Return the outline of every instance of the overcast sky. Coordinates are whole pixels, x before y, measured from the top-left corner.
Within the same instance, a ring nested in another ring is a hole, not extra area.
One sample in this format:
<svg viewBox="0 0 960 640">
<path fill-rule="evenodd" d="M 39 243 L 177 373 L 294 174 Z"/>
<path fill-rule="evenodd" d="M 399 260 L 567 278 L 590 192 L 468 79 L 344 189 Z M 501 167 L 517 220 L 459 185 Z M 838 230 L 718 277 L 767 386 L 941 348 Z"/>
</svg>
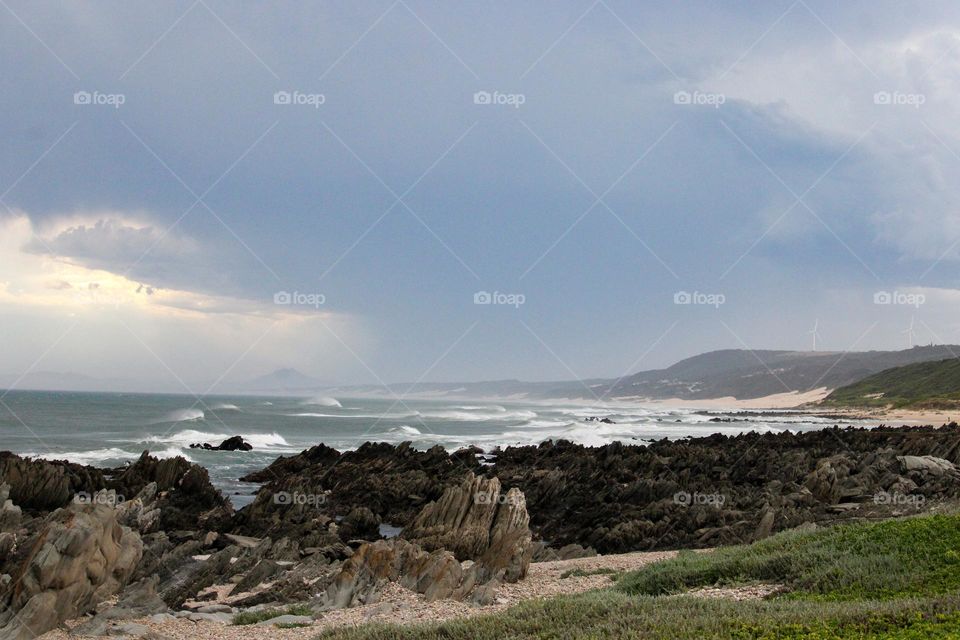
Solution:
<svg viewBox="0 0 960 640">
<path fill-rule="evenodd" d="M 0 8 L 0 330 L 3 374 L 60 370 L 143 382 L 146 388 L 202 392 L 288 366 L 330 383 L 613 377 L 717 348 L 813 348 L 832 350 L 905 348 L 912 343 L 960 343 L 960 179 L 960 5 L 954 2 L 684 2 L 568 1 L 439 3 L 408 0 L 365 2 L 45 2 L 2 0 Z"/>
</svg>

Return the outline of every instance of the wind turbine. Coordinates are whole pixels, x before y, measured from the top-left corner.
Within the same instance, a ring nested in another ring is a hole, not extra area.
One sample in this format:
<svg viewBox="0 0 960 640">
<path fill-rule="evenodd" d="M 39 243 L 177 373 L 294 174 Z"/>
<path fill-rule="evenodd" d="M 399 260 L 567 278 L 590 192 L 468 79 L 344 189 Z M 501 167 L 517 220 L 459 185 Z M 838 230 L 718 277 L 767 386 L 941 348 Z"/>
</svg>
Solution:
<svg viewBox="0 0 960 640">
<path fill-rule="evenodd" d="M 817 340 L 819 336 L 818 329 L 819 320 L 816 318 L 814 326 L 812 330 L 808 332 L 812 337 L 812 350 L 815 351 L 817 350 Z"/>
<path fill-rule="evenodd" d="M 901 332 L 908 335 L 909 348 L 913 348 L 915 335 L 914 328 L 915 317 L 911 316 L 911 322 L 909 328 Z"/>
</svg>

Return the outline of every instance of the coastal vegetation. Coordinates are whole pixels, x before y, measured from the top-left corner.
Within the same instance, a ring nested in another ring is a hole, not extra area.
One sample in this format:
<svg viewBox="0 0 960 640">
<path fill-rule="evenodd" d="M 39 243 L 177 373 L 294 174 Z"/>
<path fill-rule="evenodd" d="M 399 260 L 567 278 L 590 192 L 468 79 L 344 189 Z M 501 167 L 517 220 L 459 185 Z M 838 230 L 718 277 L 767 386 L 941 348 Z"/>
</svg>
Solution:
<svg viewBox="0 0 960 640">
<path fill-rule="evenodd" d="M 826 405 L 840 407 L 888 407 L 900 409 L 960 409 L 960 358 L 951 358 L 932 362 L 922 362 L 887 369 L 835 390 L 822 402 Z"/>
<path fill-rule="evenodd" d="M 960 515 L 935 515 L 874 523 L 841 525 L 810 531 L 787 531 L 756 543 L 703 552 L 689 552 L 623 576 L 615 586 L 579 595 L 527 602 L 498 613 L 437 624 L 406 626 L 371 625 L 321 634 L 323 640 L 400 640 L 542 638 L 792 638 L 809 640 L 825 638 L 911 638 L 956 637 L 960 632 L 960 597 L 955 595 L 960 587 Z M 710 586 L 734 587 L 759 583 L 777 583 L 781 589 L 766 599 L 705 598 L 690 594 L 698 588 Z"/>
</svg>

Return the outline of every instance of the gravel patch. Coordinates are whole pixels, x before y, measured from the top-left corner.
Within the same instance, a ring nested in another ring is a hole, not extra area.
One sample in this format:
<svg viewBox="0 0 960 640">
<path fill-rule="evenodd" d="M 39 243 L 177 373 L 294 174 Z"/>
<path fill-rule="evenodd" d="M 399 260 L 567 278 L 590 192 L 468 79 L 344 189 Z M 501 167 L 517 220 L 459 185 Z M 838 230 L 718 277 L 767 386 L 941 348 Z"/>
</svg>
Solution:
<svg viewBox="0 0 960 640">
<path fill-rule="evenodd" d="M 476 616 L 500 611 L 522 601 L 577 593 L 612 585 L 611 574 L 560 577 L 573 569 L 588 572 L 603 569 L 619 572 L 636 570 L 650 563 L 673 557 L 676 552 L 638 552 L 531 564 L 526 579 L 517 583 L 501 585 L 496 592 L 494 605 L 482 606 L 448 600 L 426 602 L 422 596 L 393 583 L 387 584 L 382 591 L 380 603 L 327 612 L 311 626 L 288 629 L 269 628 L 269 637 L 284 640 L 306 640 L 314 637 L 321 629 L 355 626 L 369 622 L 408 624 L 439 621 Z M 186 618 L 158 619 L 145 618 L 132 621 L 174 640 L 263 640 L 266 628 L 256 625 L 236 626 L 207 620 L 193 621 Z M 62 628 L 43 635 L 40 640 L 71 640 Z M 67 622 L 69 628 L 83 620 Z"/>
</svg>

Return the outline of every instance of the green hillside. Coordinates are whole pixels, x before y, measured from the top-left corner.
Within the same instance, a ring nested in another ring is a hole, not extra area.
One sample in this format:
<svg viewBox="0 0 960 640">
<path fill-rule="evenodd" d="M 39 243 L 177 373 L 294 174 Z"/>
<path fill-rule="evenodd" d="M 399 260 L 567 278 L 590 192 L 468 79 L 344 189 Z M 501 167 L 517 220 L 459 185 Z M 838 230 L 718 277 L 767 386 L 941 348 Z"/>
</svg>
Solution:
<svg viewBox="0 0 960 640">
<path fill-rule="evenodd" d="M 910 408 L 915 409 L 937 409 L 960 408 L 960 358 L 951 358 L 946 360 L 916 363 L 885 370 L 854 383 L 836 389 L 824 400 L 824 404 L 836 406 Z"/>
</svg>

